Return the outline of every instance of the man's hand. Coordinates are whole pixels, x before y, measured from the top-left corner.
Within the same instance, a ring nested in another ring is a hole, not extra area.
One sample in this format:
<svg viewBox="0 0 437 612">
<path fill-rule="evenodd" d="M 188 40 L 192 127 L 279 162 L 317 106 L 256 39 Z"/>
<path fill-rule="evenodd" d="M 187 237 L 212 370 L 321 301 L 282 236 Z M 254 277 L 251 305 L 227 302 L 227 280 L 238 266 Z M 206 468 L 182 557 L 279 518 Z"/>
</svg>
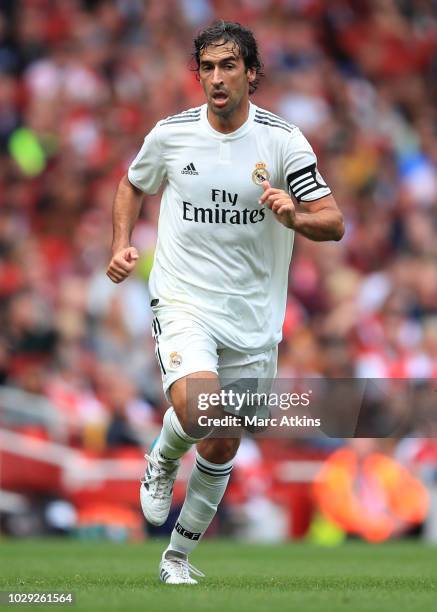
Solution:
<svg viewBox="0 0 437 612">
<path fill-rule="evenodd" d="M 342 214 L 338 207 L 332 194 L 320 198 L 314 201 L 306 202 L 301 201 L 297 211 L 289 194 L 283 190 L 272 188 L 267 180 L 261 183 L 264 190 L 259 202 L 270 208 L 279 222 L 289 229 L 293 229 L 307 238 L 316 241 L 340 240 L 344 236 L 345 228 Z"/>
<path fill-rule="evenodd" d="M 139 254 L 135 247 L 129 247 L 118 250 L 113 256 L 107 270 L 107 276 L 115 283 L 119 283 L 126 279 L 135 267 L 136 263 L 139 258 Z"/>
<path fill-rule="evenodd" d="M 259 202 L 270 208 L 275 215 L 278 221 L 288 228 L 293 229 L 295 226 L 296 213 L 294 204 L 288 193 L 283 190 L 272 188 L 268 181 L 263 181 L 261 184 L 264 190 Z"/>
</svg>

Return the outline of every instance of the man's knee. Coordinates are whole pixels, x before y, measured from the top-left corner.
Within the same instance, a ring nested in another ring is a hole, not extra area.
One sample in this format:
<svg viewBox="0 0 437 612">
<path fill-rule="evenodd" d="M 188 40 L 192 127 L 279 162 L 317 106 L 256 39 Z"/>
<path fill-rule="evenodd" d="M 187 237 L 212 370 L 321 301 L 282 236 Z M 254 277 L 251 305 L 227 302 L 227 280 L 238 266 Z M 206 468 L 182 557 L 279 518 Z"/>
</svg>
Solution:
<svg viewBox="0 0 437 612">
<path fill-rule="evenodd" d="M 225 463 L 233 459 L 237 452 L 240 442 L 240 438 L 210 438 L 203 440 L 197 444 L 197 449 L 201 457 L 212 463 L 220 464 Z"/>
<path fill-rule="evenodd" d="M 209 396 L 218 393 L 220 389 L 220 384 L 217 375 L 212 372 L 205 371 L 191 374 L 174 382 L 170 388 L 170 393 L 172 404 L 183 430 L 189 435 L 200 439 L 206 437 L 212 431 L 199 425 L 198 417 L 205 413 L 199 410 L 199 395 Z"/>
</svg>

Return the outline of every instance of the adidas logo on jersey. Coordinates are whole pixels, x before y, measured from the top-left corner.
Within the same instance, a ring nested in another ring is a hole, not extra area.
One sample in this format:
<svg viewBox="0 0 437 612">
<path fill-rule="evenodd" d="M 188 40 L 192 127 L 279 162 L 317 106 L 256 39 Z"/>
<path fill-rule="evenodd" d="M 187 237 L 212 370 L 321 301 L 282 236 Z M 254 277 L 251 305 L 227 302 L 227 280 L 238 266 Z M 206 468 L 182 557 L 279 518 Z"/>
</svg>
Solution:
<svg viewBox="0 0 437 612">
<path fill-rule="evenodd" d="M 199 174 L 195 167 L 193 163 L 191 163 L 189 164 L 181 170 L 181 174 L 188 175 L 197 175 Z"/>
</svg>

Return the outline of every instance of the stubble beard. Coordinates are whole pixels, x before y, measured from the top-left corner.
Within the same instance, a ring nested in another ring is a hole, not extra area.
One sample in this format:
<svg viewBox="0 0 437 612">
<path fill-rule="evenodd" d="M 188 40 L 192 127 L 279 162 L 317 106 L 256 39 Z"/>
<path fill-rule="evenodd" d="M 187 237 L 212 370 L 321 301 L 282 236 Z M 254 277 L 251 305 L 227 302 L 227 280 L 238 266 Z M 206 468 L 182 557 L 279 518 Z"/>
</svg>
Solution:
<svg viewBox="0 0 437 612">
<path fill-rule="evenodd" d="M 231 115 L 234 109 L 233 108 L 229 109 L 218 109 L 212 106 L 209 106 L 209 110 L 216 116 L 223 119 L 228 119 Z"/>
</svg>

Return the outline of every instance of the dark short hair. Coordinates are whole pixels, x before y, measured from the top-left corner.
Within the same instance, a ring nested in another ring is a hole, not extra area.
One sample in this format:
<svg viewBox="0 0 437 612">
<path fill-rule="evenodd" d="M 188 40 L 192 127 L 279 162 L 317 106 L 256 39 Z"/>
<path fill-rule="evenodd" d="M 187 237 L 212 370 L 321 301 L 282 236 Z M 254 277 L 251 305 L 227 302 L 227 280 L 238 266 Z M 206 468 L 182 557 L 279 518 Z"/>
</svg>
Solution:
<svg viewBox="0 0 437 612">
<path fill-rule="evenodd" d="M 253 82 L 249 84 L 249 94 L 253 93 L 256 89 L 263 74 L 263 65 L 259 56 L 258 47 L 257 43 L 252 31 L 238 23 L 220 20 L 213 23 L 202 30 L 194 40 L 194 51 L 192 55 L 195 63 L 195 69 L 198 73 L 200 66 L 200 56 L 205 49 L 210 45 L 214 45 L 218 46 L 218 41 L 224 41 L 219 44 L 233 43 L 237 47 L 247 69 L 255 69 L 256 73 L 256 78 Z"/>
</svg>

